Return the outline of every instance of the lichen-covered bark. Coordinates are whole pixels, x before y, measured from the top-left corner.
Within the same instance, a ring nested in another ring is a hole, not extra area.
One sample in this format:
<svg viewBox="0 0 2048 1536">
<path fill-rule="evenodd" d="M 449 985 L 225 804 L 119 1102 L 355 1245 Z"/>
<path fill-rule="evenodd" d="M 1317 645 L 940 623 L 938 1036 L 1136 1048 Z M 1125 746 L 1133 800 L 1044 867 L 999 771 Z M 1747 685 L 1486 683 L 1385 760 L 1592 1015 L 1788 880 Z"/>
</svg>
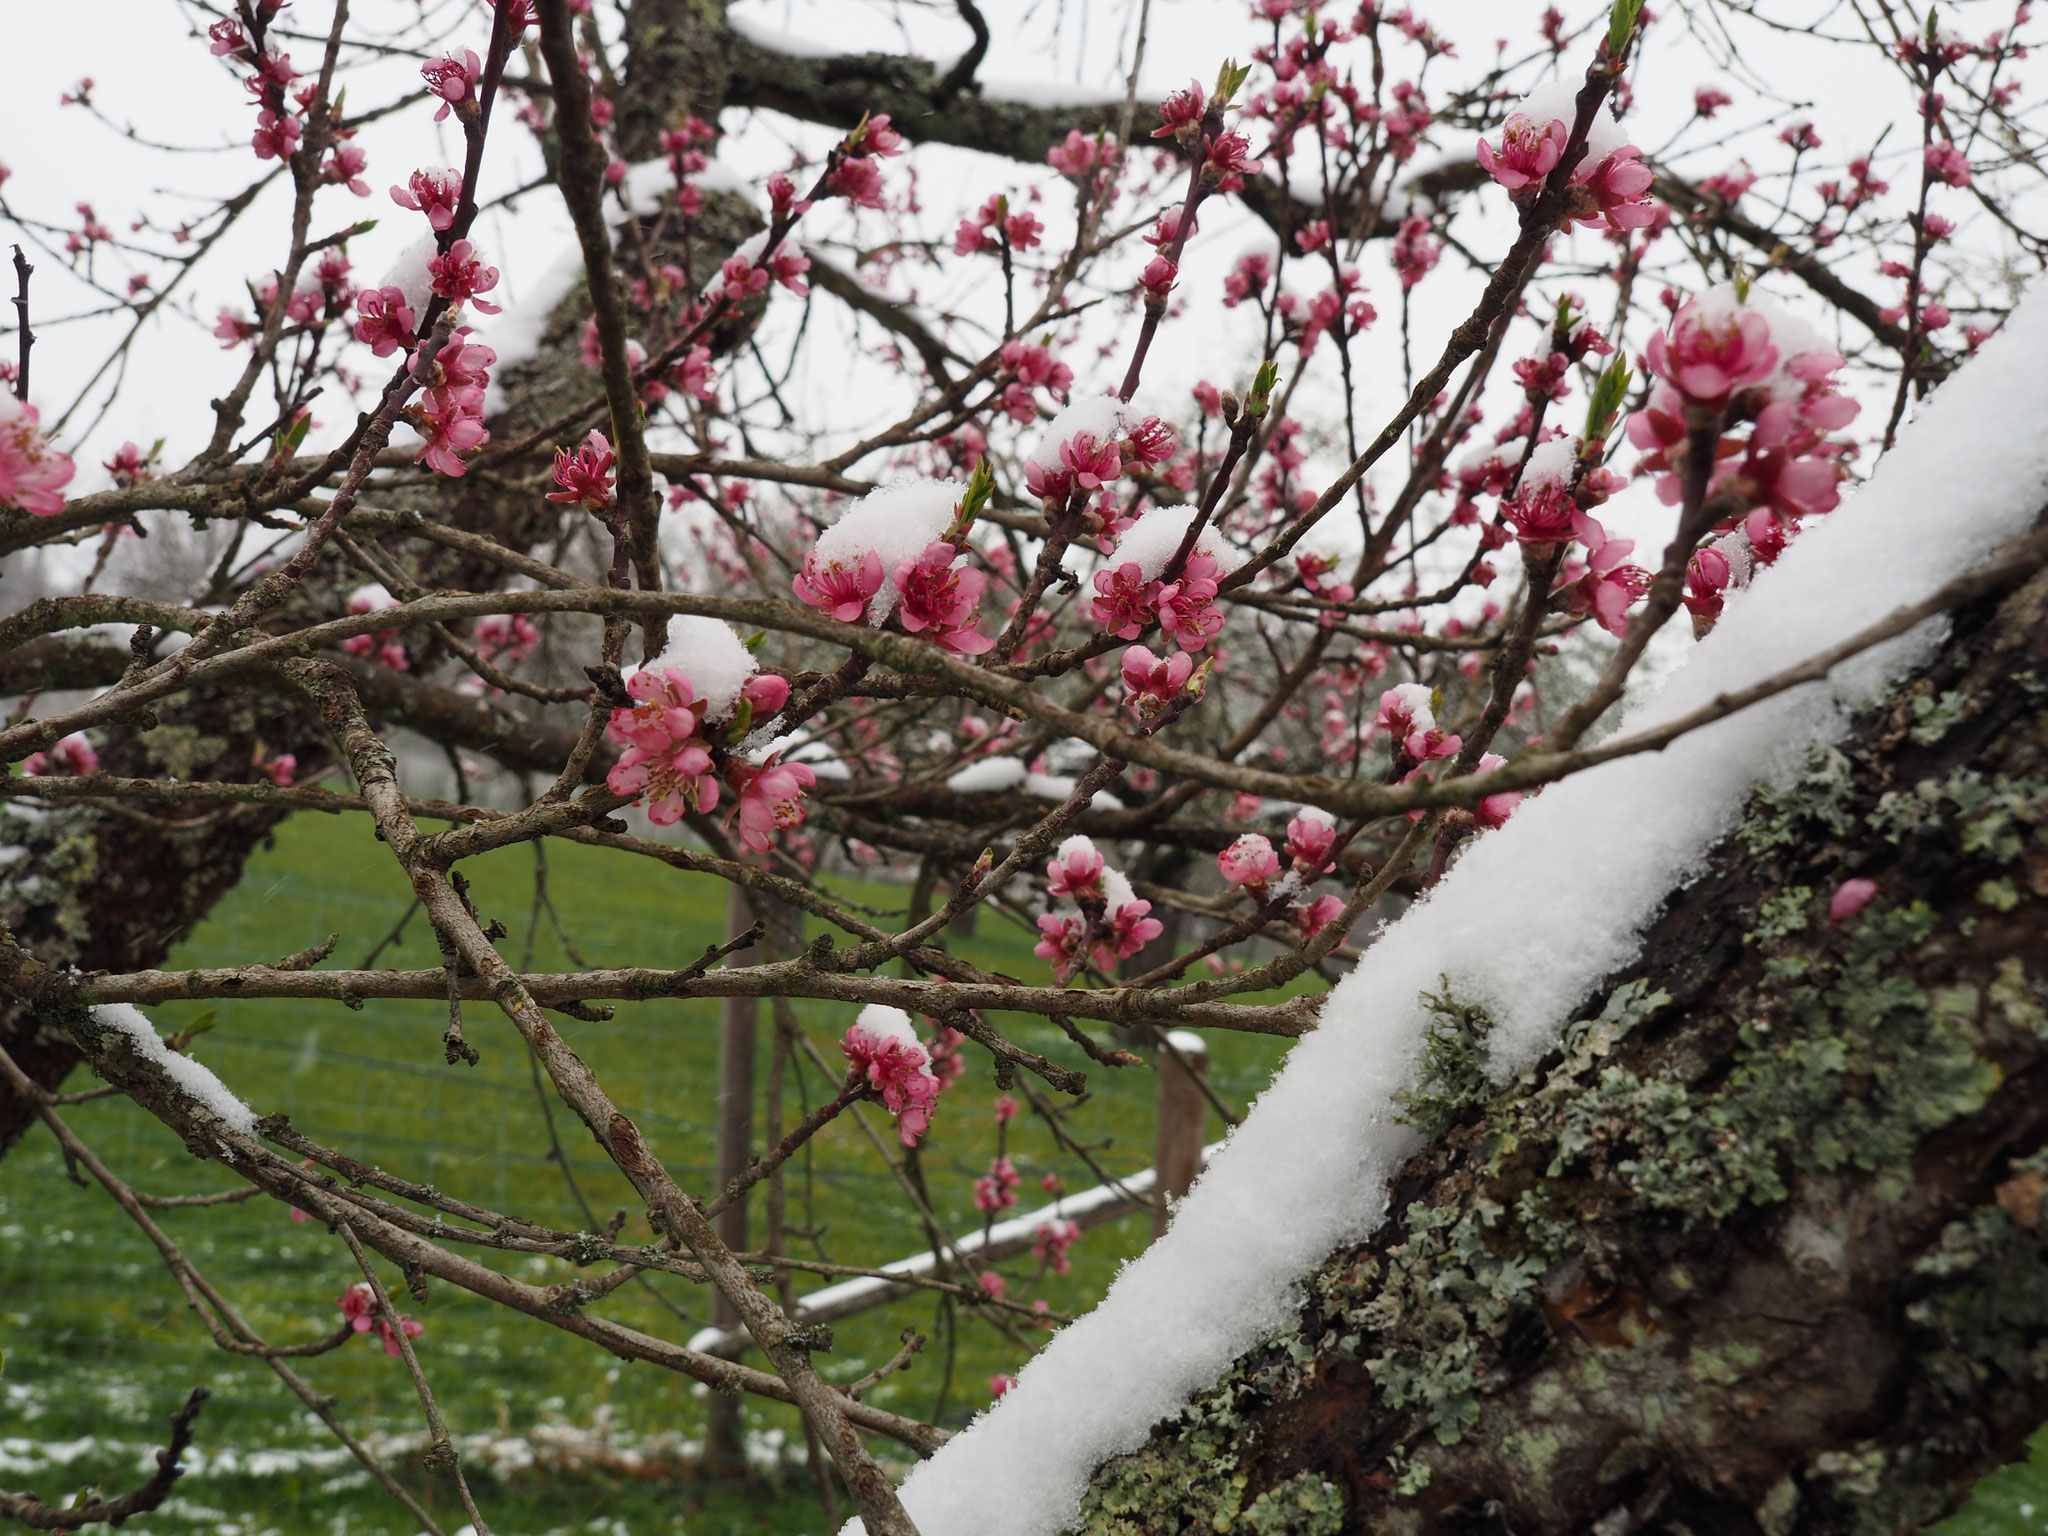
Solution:
<svg viewBox="0 0 2048 1536">
<path fill-rule="evenodd" d="M 1455 997 L 1438 998 L 1427 1078 L 1406 1109 L 1435 1139 L 1399 1176 L 1387 1229 L 1309 1276 L 1298 1327 L 1248 1356 L 1140 1451 L 1097 1470 L 1079 1529 L 1108 1536 L 1194 1531 L 1565 1532 L 1896 1533 L 1938 1518 L 2048 1414 L 2048 588 L 2048 577 L 1961 618 L 1941 657 L 1784 792 L 1759 794 L 1745 823 L 1653 928 L 1638 965 L 1589 1003 L 1559 1052 L 1502 1091 L 1480 1069 L 1486 1015 Z M 1828 897 L 1849 876 L 1875 879 L 1880 895 L 1856 917 L 1831 926 Z"/>
</svg>

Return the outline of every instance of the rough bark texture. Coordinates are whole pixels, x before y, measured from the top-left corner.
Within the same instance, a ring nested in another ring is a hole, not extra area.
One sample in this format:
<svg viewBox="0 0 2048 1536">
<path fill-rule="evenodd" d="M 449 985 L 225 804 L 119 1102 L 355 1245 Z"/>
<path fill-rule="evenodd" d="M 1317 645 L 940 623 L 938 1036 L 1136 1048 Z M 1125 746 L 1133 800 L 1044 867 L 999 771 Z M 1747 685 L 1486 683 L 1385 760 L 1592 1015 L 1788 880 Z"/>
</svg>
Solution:
<svg viewBox="0 0 2048 1536">
<path fill-rule="evenodd" d="M 1399 1176 L 1386 1229 L 1309 1276 L 1298 1327 L 1248 1356 L 1140 1451 L 1098 1469 L 1079 1528 L 1119 1536 L 1197 1530 L 1545 1533 L 1891 1533 L 1938 1519 L 2048 1413 L 2048 621 L 2048 577 L 1962 618 L 1940 659 L 1782 793 L 1759 793 L 1745 823 L 1654 927 L 1639 964 L 1590 1002 L 1560 1052 L 1501 1091 L 1484 1077 L 1484 1011 L 1440 998 L 1426 1081 L 1407 1111 L 1435 1139 Z M 1829 895 L 1849 876 L 1875 879 L 1880 895 L 1856 917 L 1830 925 Z"/>
</svg>

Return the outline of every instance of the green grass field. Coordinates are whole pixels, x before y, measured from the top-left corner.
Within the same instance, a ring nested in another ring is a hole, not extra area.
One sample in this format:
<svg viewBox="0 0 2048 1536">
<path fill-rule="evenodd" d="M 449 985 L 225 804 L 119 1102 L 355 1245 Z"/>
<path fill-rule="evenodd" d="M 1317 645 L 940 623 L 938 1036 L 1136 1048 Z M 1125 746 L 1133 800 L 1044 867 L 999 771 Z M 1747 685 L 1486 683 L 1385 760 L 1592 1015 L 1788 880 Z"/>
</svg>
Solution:
<svg viewBox="0 0 2048 1536">
<path fill-rule="evenodd" d="M 414 1527 L 262 1365 L 215 1351 L 142 1236 L 98 1190 L 69 1182 L 50 1136 L 36 1129 L 0 1167 L 0 1484 L 62 1499 L 89 1482 L 118 1492 L 142 1476 L 167 1416 L 194 1384 L 212 1388 L 189 1473 L 171 1502 L 127 1531 L 408 1536 Z M 748 1419 L 764 1459 L 781 1446 L 781 1470 L 741 1485 L 519 1467 L 522 1452 L 562 1426 L 645 1451 L 701 1434 L 707 1401 L 684 1380 L 643 1365 L 622 1365 L 580 1341 L 437 1284 L 425 1305 L 402 1301 L 427 1325 L 419 1350 L 454 1433 L 473 1442 L 472 1485 L 497 1533 L 824 1532 L 827 1523 L 797 1458 L 802 1435 L 792 1413 L 750 1400 Z M 229 1004 L 195 1051 L 261 1112 L 286 1111 L 308 1135 L 454 1193 L 571 1228 L 584 1225 L 547 1140 L 527 1058 L 508 1025 L 472 1008 L 468 1032 L 484 1058 L 474 1070 L 442 1064 L 438 1004 Z M 361 818 L 295 817 L 172 963 L 202 965 L 269 959 L 342 932 L 336 963 L 355 965 L 404 911 L 409 893 Z M 710 1184 L 716 1004 L 663 1002 L 621 1008 L 614 1023 L 562 1026 L 688 1188 Z M 339 1240 L 266 1201 L 161 1215 L 193 1260 L 274 1343 L 315 1339 L 339 1321 L 333 1300 L 356 1275 Z M 548 881 L 576 948 L 593 963 L 682 963 L 722 936 L 724 887 L 656 865 L 554 844 Z M 826 1374 L 852 1381 L 891 1355 L 905 1326 L 931 1336 L 925 1356 L 870 1394 L 880 1405 L 957 1426 L 988 1401 L 988 1376 L 1017 1366 L 1020 1350 L 977 1318 L 962 1318 L 949 1355 L 936 1304 L 916 1298 L 840 1322 Z M 842 1120 L 820 1136 L 812 1164 L 789 1180 L 792 1221 L 804 1223 L 807 1191 L 823 1254 L 840 1263 L 877 1264 L 923 1245 L 903 1199 L 858 1128 Z M 361 1339 L 303 1370 L 452 1532 L 464 1522 L 451 1487 L 421 1467 L 418 1411 L 402 1366 Z M 1071 1117 L 1074 1131 L 1114 1171 L 1149 1162 L 1152 1078 L 1093 1067 L 1051 1026 L 1016 1017 L 1004 1023 L 1020 1043 L 1088 1072 L 1096 1095 Z M 71 1108 L 69 1121 L 117 1171 L 153 1193 L 194 1193 L 233 1185 L 124 1099 Z M 970 1049 L 971 1074 L 946 1095 L 923 1161 L 937 1210 L 959 1232 L 978 1226 L 969 1185 L 995 1147 L 986 1059 Z M 2012 1468 L 1983 1484 L 1951 1536 L 2019 1536 L 2048 1530 L 2048 1469 Z M 1086 1307 L 1145 1238 L 1142 1221 L 1131 1219 L 1091 1232 L 1074 1250 L 1074 1271 L 1040 1291 L 1060 1310 Z M 471 866 L 479 909 L 506 922 L 515 959 L 525 943 L 535 866 L 523 847 Z M 605 1304 L 606 1314 L 670 1338 L 685 1338 L 708 1307 L 697 1287 L 657 1277 L 662 1300 L 629 1286 Z M 1262 1087 L 1282 1054 L 1274 1041 L 1216 1038 L 1212 1074 L 1225 1100 L 1242 1105 Z M 570 1169 L 602 1216 L 632 1204 L 627 1187 L 571 1118 L 557 1109 Z M 1080 1189 L 1095 1181 L 1079 1159 L 1056 1155 L 1044 1127 L 1023 1120 L 1011 1140 L 1029 1208 L 1045 1171 Z M 1028 935 L 989 916 L 961 952 L 1012 975 L 1038 975 Z M 439 960 L 419 919 L 380 964 L 428 967 Z M 843 1032 L 852 1008 L 800 1003 L 799 1015 L 823 1044 Z M 567 1279 L 566 1263 L 500 1257 L 526 1279 Z M 901 904 L 895 887 L 842 885 L 847 895 L 878 909 Z M 534 958 L 542 970 L 570 964 L 544 919 Z M 153 1014 L 168 1029 L 200 1010 L 168 1005 Z M 1019 1284 L 1036 1268 L 1029 1259 L 1004 1266 Z"/>
</svg>

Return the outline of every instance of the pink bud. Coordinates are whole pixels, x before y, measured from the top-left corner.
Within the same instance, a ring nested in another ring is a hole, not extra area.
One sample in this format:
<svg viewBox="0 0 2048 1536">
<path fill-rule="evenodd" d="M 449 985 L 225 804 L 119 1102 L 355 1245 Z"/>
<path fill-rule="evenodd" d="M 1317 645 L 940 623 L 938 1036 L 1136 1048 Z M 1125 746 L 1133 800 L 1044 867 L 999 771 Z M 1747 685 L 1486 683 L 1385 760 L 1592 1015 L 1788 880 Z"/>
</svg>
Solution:
<svg viewBox="0 0 2048 1536">
<path fill-rule="evenodd" d="M 1841 883 L 1832 896 L 1829 906 L 1829 919 L 1831 924 L 1838 924 L 1856 915 L 1877 895 L 1878 887 L 1874 881 L 1863 878 L 1852 878 Z"/>
</svg>

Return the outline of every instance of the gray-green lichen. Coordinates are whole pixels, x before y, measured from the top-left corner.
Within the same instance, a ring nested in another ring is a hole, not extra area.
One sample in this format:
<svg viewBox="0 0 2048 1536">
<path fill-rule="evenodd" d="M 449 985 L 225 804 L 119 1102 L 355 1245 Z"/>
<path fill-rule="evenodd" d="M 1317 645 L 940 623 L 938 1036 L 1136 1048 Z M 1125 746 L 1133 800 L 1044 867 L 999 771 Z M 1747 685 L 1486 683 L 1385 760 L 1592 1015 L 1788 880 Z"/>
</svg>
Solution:
<svg viewBox="0 0 2048 1536">
<path fill-rule="evenodd" d="M 1285 1453 L 1265 1472 L 1265 1426 L 1331 1372 L 1363 1372 L 1356 1410 L 1375 1426 L 1369 1485 L 1400 1500 L 1442 1485 L 1438 1466 L 1481 1428 L 1489 1400 L 1519 1381 L 1511 1356 L 1599 1292 L 1603 1233 L 1710 1233 L 1732 1218 L 1768 1222 L 1808 1185 L 1861 1177 L 1901 1191 L 1928 1136 L 1985 1107 L 2017 1045 L 2048 1039 L 2043 983 L 2008 956 L 1986 983 L 1921 981 L 1970 929 L 1922 899 L 1883 897 L 1837 926 L 1826 911 L 1835 873 L 1809 883 L 1770 878 L 1736 919 L 1759 974 L 1725 1007 L 1658 1019 L 1669 999 L 1640 978 L 1614 988 L 1598 1012 L 1570 1025 L 1552 1062 L 1499 1089 L 1486 1076 L 1486 1011 L 1443 991 L 1433 997 L 1418 1084 L 1401 1097 L 1403 1119 L 1455 1152 L 1423 1198 L 1407 1201 L 1380 1240 L 1311 1276 L 1300 1326 L 1248 1355 L 1141 1451 L 1108 1463 L 1095 1478 L 1076 1529 L 1090 1536 L 1228 1529 L 1284 1487 Z M 1873 841 L 2008 870 L 1977 903 L 2004 917 L 2035 893 L 2048 830 L 2048 780 L 1960 767 L 1881 796 L 1858 785 L 1860 757 L 1828 747 L 1786 788 L 1759 792 L 1736 841 L 1756 867 Z M 2048 1211 L 2041 1204 L 2048 1164 L 2037 1158 L 2013 1172 L 2021 1193 L 1951 1224 L 1915 1273 L 1928 1286 L 1909 1319 L 1927 1341 L 1925 1369 L 1960 1381 L 1989 1369 L 2036 1379 L 2048 1371 Z M 1901 1490 L 1941 1447 L 1871 1443 L 1821 1453 L 1751 1511 L 1765 1531 L 1791 1531 L 1806 1501 L 1824 1497 L 1854 1530 L 1891 1531 L 1939 1512 L 1925 1494 Z M 1550 1411 L 1487 1431 L 1494 1452 L 1537 1486 L 1554 1476 L 1571 1417 L 1587 1405 L 1644 1393 L 1642 1379 L 1609 1381 L 1596 1351 L 1555 1374 Z M 1643 1439 L 1599 1469 L 1603 1481 L 1644 1474 L 1665 1412 L 1682 1412 L 1693 1388 L 1741 1392 L 1770 1366 L 1764 1348 L 1736 1338 L 1682 1351 L 1667 1364 L 1669 1393 L 1643 1398 Z M 1637 1297 L 1582 1324 L 1635 1357 L 1656 1353 L 1654 1305 Z M 1844 1236 L 1795 1209 L 1779 1239 L 1789 1253 L 1833 1263 Z M 1946 738 L 1969 713 L 1946 693 L 1910 713 L 1906 734 L 1923 747 Z M 1659 1277 L 1677 1305 L 1695 1282 L 1683 1261 Z"/>
</svg>

